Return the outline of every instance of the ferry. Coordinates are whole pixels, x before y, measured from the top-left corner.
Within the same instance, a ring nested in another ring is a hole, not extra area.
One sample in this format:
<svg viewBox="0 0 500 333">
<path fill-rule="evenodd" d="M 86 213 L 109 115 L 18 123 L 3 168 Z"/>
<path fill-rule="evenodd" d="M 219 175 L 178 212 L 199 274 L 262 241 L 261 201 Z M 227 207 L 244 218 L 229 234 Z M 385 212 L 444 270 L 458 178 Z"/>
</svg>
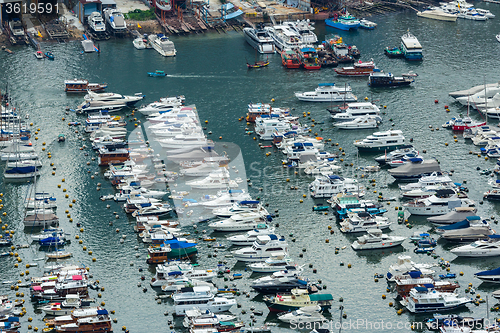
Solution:
<svg viewBox="0 0 500 333">
<path fill-rule="evenodd" d="M 422 47 L 417 38 L 408 31 L 408 32 L 401 37 L 401 50 L 406 60 L 417 61 L 423 60 Z"/>
<path fill-rule="evenodd" d="M 76 79 L 72 80 L 66 80 L 64 81 L 65 87 L 65 92 L 76 93 L 85 93 L 90 90 L 95 92 L 102 91 L 107 88 L 107 84 L 104 83 L 100 84 L 94 83 L 90 83 L 86 80 Z"/>
</svg>

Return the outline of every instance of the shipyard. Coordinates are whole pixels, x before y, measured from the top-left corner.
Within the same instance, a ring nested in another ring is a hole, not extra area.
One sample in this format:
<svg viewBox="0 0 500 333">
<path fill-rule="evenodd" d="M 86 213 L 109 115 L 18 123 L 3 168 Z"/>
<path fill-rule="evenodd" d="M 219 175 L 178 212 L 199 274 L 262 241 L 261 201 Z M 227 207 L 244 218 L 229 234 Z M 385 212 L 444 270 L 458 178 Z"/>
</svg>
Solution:
<svg viewBox="0 0 500 333">
<path fill-rule="evenodd" d="M 467 333 L 500 332 L 500 228 L 500 74 L 496 62 L 500 49 L 500 5 L 495 1 L 331 1 L 79 0 L 29 2 L 6 0 L 0 4 L 1 33 L 0 72 L 0 333 L 52 332 L 59 333 L 123 332 L 256 333 L 414 332 Z"/>
</svg>

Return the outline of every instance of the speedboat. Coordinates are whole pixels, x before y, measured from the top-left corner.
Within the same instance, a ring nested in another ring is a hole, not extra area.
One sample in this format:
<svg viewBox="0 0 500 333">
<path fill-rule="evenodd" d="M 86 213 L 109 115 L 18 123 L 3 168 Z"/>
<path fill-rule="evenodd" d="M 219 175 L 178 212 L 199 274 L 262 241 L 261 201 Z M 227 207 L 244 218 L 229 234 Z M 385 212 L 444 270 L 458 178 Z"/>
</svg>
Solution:
<svg viewBox="0 0 500 333">
<path fill-rule="evenodd" d="M 302 307 L 299 309 L 289 312 L 283 313 L 278 315 L 278 319 L 284 322 L 289 323 L 301 323 L 322 322 L 327 320 L 321 313 L 321 307 L 318 305 L 315 306 L 310 306 Z"/>
<path fill-rule="evenodd" d="M 452 249 L 451 252 L 456 255 L 460 257 L 485 257 L 500 256 L 500 240 L 499 242 L 500 235 L 489 235 L 487 240 L 479 240 L 469 244 Z"/>
<path fill-rule="evenodd" d="M 375 161 L 382 165 L 394 160 L 400 160 L 400 159 L 405 157 L 409 154 L 412 154 L 414 156 L 418 155 L 418 151 L 410 145 L 406 145 L 408 146 L 401 147 L 401 148 L 384 154 L 377 157 L 375 157 Z"/>
<path fill-rule="evenodd" d="M 34 54 L 37 59 L 43 59 L 44 57 L 44 55 L 42 51 L 36 51 Z"/>
<path fill-rule="evenodd" d="M 172 212 L 172 208 L 169 204 L 153 203 L 148 203 L 146 204 L 142 204 L 140 208 L 134 211 L 132 214 L 133 217 L 140 216 L 146 216 L 153 215 L 160 216 L 169 214 Z"/>
<path fill-rule="evenodd" d="M 386 217 L 376 216 L 372 216 L 371 214 L 363 212 L 358 213 L 354 212 L 349 212 L 347 218 L 340 222 L 340 231 L 344 233 L 351 233 L 368 232 L 368 230 L 378 229 L 383 230 L 389 228 L 391 224 Z"/>
<path fill-rule="evenodd" d="M 435 7 L 429 6 L 428 8 L 422 11 L 417 11 L 417 16 L 436 20 L 447 21 L 455 22 L 457 18 L 457 14 L 454 14 L 446 12 L 439 7 Z"/>
<path fill-rule="evenodd" d="M 221 221 L 215 222 L 210 223 L 208 226 L 212 228 L 216 231 L 224 231 L 228 232 L 241 231 L 246 231 L 256 229 L 260 224 L 264 223 L 263 215 L 256 213 L 241 213 L 233 215 L 229 218 Z M 269 216 L 268 220 L 271 219 Z"/>
<path fill-rule="evenodd" d="M 377 25 L 377 24 L 371 21 L 367 20 L 363 18 L 363 19 L 360 20 L 360 28 L 366 29 L 369 30 L 374 30 Z"/>
<path fill-rule="evenodd" d="M 340 113 L 332 114 L 331 116 L 334 121 L 351 121 L 363 116 L 370 116 L 375 117 L 377 121 L 382 121 L 380 114 L 380 109 L 374 104 L 370 102 L 358 102 L 354 103 L 347 103 L 347 108 L 344 112 Z"/>
<path fill-rule="evenodd" d="M 496 283 L 500 283 L 500 268 L 496 268 L 496 269 L 479 272 L 474 274 L 475 277 L 483 281 L 487 282 Z"/>
<path fill-rule="evenodd" d="M 272 233 L 268 235 L 259 235 L 256 240 L 251 247 L 247 247 L 233 251 L 232 254 L 235 259 L 239 261 L 251 262 L 255 262 L 264 261 L 269 258 L 270 258 L 272 254 L 281 254 L 288 255 L 288 245 L 284 237 L 280 238 Z"/>
<path fill-rule="evenodd" d="M 379 123 L 379 122 L 374 116 L 370 116 L 366 115 L 368 116 L 358 117 L 351 121 L 347 121 L 339 123 L 334 124 L 334 126 L 340 129 L 347 129 L 345 130 L 354 129 L 363 129 L 374 128 L 378 127 Z"/>
<path fill-rule="evenodd" d="M 138 37 L 134 39 L 133 42 L 134 47 L 139 50 L 146 49 L 148 44 L 148 40 L 141 37 Z"/>
<path fill-rule="evenodd" d="M 398 149 L 405 146 L 405 138 L 403 135 L 401 130 L 390 130 L 383 132 L 376 132 L 364 139 L 355 141 L 354 144 L 360 152 L 384 151 L 388 151 Z"/>
<path fill-rule="evenodd" d="M 355 250 L 364 250 L 381 249 L 393 247 L 397 246 L 402 244 L 406 237 L 393 236 L 387 235 L 382 233 L 382 230 L 378 229 L 368 229 L 367 234 L 360 237 L 350 245 Z"/>
<path fill-rule="evenodd" d="M 122 34 L 126 32 L 127 30 L 125 19 L 121 11 L 115 8 L 107 8 L 103 10 L 103 12 L 107 23 L 110 27 L 112 32 L 116 34 Z"/>
<path fill-rule="evenodd" d="M 335 83 L 320 83 L 315 91 L 309 92 L 296 92 L 295 95 L 298 99 L 302 101 L 313 102 L 329 102 L 333 103 L 350 102 L 355 102 L 357 98 L 352 92 L 350 85 L 346 85 L 343 87 L 336 86 Z"/>
<path fill-rule="evenodd" d="M 268 30 L 264 29 L 262 23 L 255 28 L 247 27 L 243 29 L 244 36 L 248 44 L 250 45 L 261 54 L 270 53 L 274 53 L 276 52 L 273 39 L 270 35 Z"/>
<path fill-rule="evenodd" d="M 442 311 L 455 309 L 472 302 L 472 298 L 460 297 L 456 293 L 442 292 L 422 286 L 416 286 L 410 290 L 410 295 L 405 300 L 405 307 L 412 313 L 420 313 Z"/>
</svg>

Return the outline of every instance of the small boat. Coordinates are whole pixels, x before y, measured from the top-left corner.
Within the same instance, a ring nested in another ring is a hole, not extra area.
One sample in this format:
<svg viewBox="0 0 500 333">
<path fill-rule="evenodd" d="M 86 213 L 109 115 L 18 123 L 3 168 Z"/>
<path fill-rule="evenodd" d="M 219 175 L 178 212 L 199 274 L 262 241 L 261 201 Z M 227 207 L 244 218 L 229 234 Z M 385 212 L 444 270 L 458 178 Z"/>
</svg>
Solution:
<svg viewBox="0 0 500 333">
<path fill-rule="evenodd" d="M 391 236 L 382 233 L 382 231 L 378 229 L 368 229 L 366 235 L 360 237 L 350 245 L 355 250 L 364 250 L 383 249 L 396 246 L 401 245 L 406 238 L 405 237 Z"/>
<path fill-rule="evenodd" d="M 385 55 L 386 55 L 390 58 L 398 58 L 403 57 L 403 53 L 401 52 L 400 48 L 396 47 L 386 47 L 384 50 Z"/>
<path fill-rule="evenodd" d="M 374 28 L 378 25 L 377 24 L 371 21 L 367 20 L 363 18 L 363 19 L 360 20 L 360 25 L 359 27 L 364 29 L 371 30 L 376 29 Z"/>
<path fill-rule="evenodd" d="M 485 271 L 479 272 L 474 274 L 475 277 L 478 278 L 483 281 L 493 283 L 500 283 L 500 268 L 496 268 L 496 269 Z"/>
<path fill-rule="evenodd" d="M 420 248 L 416 248 L 415 247 L 414 252 L 418 254 L 419 253 L 425 253 L 432 252 L 436 249 L 433 247 L 424 247 Z"/>
<path fill-rule="evenodd" d="M 310 306 L 303 307 L 294 311 L 290 312 L 286 312 L 278 315 L 278 319 L 285 322 L 290 323 L 303 323 L 322 322 L 327 320 L 321 313 L 321 307 L 317 306 L 310 305 Z"/>
<path fill-rule="evenodd" d="M 270 62 L 268 61 L 270 60 L 265 60 L 267 61 L 257 61 L 253 64 L 251 64 L 247 62 L 247 66 L 249 69 L 254 68 L 259 68 L 268 66 Z"/>
<path fill-rule="evenodd" d="M 456 274 L 454 273 L 446 273 L 448 274 L 443 274 L 439 275 L 439 278 L 444 279 L 446 279 L 450 278 L 448 279 L 456 278 Z"/>
<path fill-rule="evenodd" d="M 313 206 L 312 210 L 315 211 L 326 211 L 328 210 L 330 206 L 326 205 L 317 205 Z"/>
<path fill-rule="evenodd" d="M 72 254 L 71 252 L 63 251 L 55 251 L 57 252 L 47 253 L 46 256 L 49 259 L 59 259 L 68 258 L 72 256 Z"/>
<path fill-rule="evenodd" d="M 45 54 L 46 57 L 50 60 L 54 60 L 54 56 L 50 51 L 46 51 Z"/>
<path fill-rule="evenodd" d="M 43 59 L 44 57 L 44 55 L 42 51 L 36 51 L 34 54 L 37 59 Z"/>
<path fill-rule="evenodd" d="M 495 36 L 498 42 L 500 42 L 500 34 L 498 34 Z"/>
<path fill-rule="evenodd" d="M 373 61 L 372 59 L 372 61 L 364 62 L 360 61 L 356 63 L 355 62 L 353 66 L 338 68 L 334 69 L 337 75 L 342 76 L 349 76 L 353 77 L 364 76 L 368 76 L 373 72 L 376 67 Z"/>
<path fill-rule="evenodd" d="M 159 70 L 154 71 L 156 72 L 148 72 L 147 74 L 152 77 L 164 77 L 168 75 L 163 71 Z"/>
<path fill-rule="evenodd" d="M 64 134 L 59 134 L 58 137 L 58 142 L 63 142 L 65 141 L 65 137 Z"/>
</svg>

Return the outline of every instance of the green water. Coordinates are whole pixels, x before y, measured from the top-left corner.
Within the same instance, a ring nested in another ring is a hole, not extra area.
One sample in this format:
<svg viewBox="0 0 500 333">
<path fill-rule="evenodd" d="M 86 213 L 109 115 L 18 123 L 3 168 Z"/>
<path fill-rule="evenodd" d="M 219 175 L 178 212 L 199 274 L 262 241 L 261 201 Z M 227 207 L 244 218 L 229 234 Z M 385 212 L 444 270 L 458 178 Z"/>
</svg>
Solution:
<svg viewBox="0 0 500 333">
<path fill-rule="evenodd" d="M 72 243 L 64 247 L 75 254 L 70 262 L 89 265 L 94 279 L 99 279 L 105 290 L 100 300 L 95 291 L 91 295 L 106 304 L 107 309 L 116 311 L 114 329 L 119 332 L 123 325 L 132 332 L 163 332 L 169 330 L 173 310 L 171 300 L 165 299 L 158 305 L 148 282 L 155 272 L 145 264 L 146 248 L 133 232 L 134 221 L 126 216 L 118 203 L 100 201 L 99 195 L 112 193 L 111 185 L 104 178 L 88 142 L 83 142 L 68 121 L 84 121 L 83 117 L 64 111 L 81 103 L 83 96 L 64 94 L 63 80 L 82 77 L 92 82 L 109 83 L 108 91 L 126 94 L 145 93 L 147 104 L 165 96 L 185 94 L 187 104 L 195 104 L 202 122 L 207 121 L 207 131 L 213 131 L 212 138 L 239 146 L 246 168 L 246 176 L 239 166 L 240 177 L 251 179 L 250 193 L 268 203 L 270 212 L 278 211 L 279 233 L 289 238 L 291 254 L 313 280 L 322 280 L 336 300 L 343 296 L 347 320 L 361 324 L 344 330 L 367 332 L 379 329 L 362 324 L 358 320 L 391 322 L 392 328 L 384 326 L 383 332 L 410 331 L 394 327 L 427 318 L 406 313 L 398 317 L 395 308 L 389 307 L 393 294 L 386 292 L 385 282 L 374 283 L 374 273 L 384 273 L 402 252 L 408 252 L 416 262 L 433 262 L 430 256 L 412 254 L 413 246 L 406 241 L 403 246 L 392 250 L 356 253 L 349 247 L 356 237 L 341 234 L 332 214 L 312 213 L 313 199 L 302 197 L 313 178 L 295 175 L 281 166 L 282 154 L 271 148 L 259 149 L 257 141 L 245 133 L 246 123 L 237 120 L 246 113 L 246 103 L 275 101 L 277 107 L 290 107 L 297 116 L 309 111 L 312 117 L 302 119 L 306 124 L 318 123 L 312 131 L 340 145 L 326 147 L 327 151 L 338 152 L 339 146 L 345 150 L 343 176 L 355 176 L 351 163 L 361 166 L 374 165 L 372 155 L 357 155 L 352 142 L 371 134 L 371 130 L 346 132 L 333 129 L 326 104 L 299 103 L 292 94 L 296 91 L 311 90 L 321 82 L 349 83 L 360 100 L 366 97 L 387 108 L 381 130 L 400 128 L 419 150 L 427 150 L 426 156 L 439 158 L 443 170 L 454 170 L 453 180 L 460 182 L 466 179 L 470 197 L 478 202 L 487 188 L 488 176 L 480 175 L 476 168 L 491 169 L 495 163 L 467 153 L 478 149 L 459 137 L 456 144 L 450 131 L 431 131 L 428 126 L 438 127 L 452 117 L 466 113 L 466 109 L 448 97 L 448 92 L 498 81 L 498 58 L 500 44 L 494 39 L 499 30 L 497 18 L 486 22 L 459 21 L 452 23 L 417 18 L 413 12 L 372 18 L 380 25 L 374 30 L 348 33 L 331 30 L 319 22 L 316 31 L 321 40 L 325 34 L 339 33 L 346 43 L 356 44 L 365 60 L 372 58 L 381 69 L 397 74 L 413 71 L 419 74 L 414 85 L 404 89 L 368 89 L 365 78 L 339 78 L 331 68 L 313 72 L 283 69 L 278 55 L 269 56 L 270 66 L 256 70 L 247 70 L 246 61 L 254 61 L 255 54 L 240 32 L 172 37 L 179 55 L 174 58 L 163 58 L 153 50 L 135 50 L 130 40 L 110 40 L 100 44 L 101 54 L 81 54 L 81 43 L 45 44 L 44 48 L 54 53 L 56 61 L 37 61 L 30 47 L 13 47 L 14 54 L 0 53 L 0 85 L 8 84 L 14 103 L 40 130 L 35 145 L 43 157 L 44 165 L 38 183 L 39 189 L 56 195 L 61 226 L 71 233 Z M 264 311 L 264 317 L 256 317 L 256 323 L 278 322 L 275 315 L 269 314 L 259 295 L 250 289 L 250 273 L 220 250 L 216 258 L 207 256 L 216 253 L 200 240 L 197 261 L 202 268 L 214 268 L 218 260 L 227 260 L 227 265 L 245 276 L 234 283 L 243 291 L 250 291 L 249 297 L 241 296 L 237 298 L 242 307 L 231 310 L 236 314 L 252 306 Z M 29 185 L 0 182 L 5 215 L 1 220 L 15 230 L 15 244 L 26 244 L 31 230 L 22 230 L 23 204 Z M 497 288 L 481 283 L 472 277 L 476 271 L 498 267 L 498 259 L 454 260 L 448 245 L 439 243 L 436 254 L 452 262 L 451 272 L 465 274 L 457 278 L 463 289 L 470 281 L 482 297 Z M 408 28 L 417 37 L 424 48 L 424 62 L 410 63 L 402 59 L 387 59 L 382 52 L 386 46 L 396 46 Z M 26 263 L 43 256 L 36 245 L 18 251 L 23 260 L 19 268 L 14 268 L 15 258 L 1 257 L 0 281 L 17 280 Z M 396 223 L 398 201 L 390 204 L 387 215 L 394 223 L 391 234 L 406 236 L 431 229 L 424 218 L 408 218 L 414 229 Z M 377 179 L 373 190 L 382 191 L 384 196 L 395 196 L 399 194 L 393 179 L 383 170 L 360 181 L 371 189 L 367 179 Z M 33 326 L 42 327 L 43 314 L 24 297 L 28 314 L 22 318 L 22 333 L 27 331 L 27 317 L 33 317 Z M 485 202 L 477 207 L 482 218 L 497 216 L 498 204 Z M 468 315 L 486 316 L 487 305 L 468 305 Z M 169 75 L 165 78 L 150 78 L 145 73 L 162 69 Z M 183 218 L 184 230 L 197 237 L 189 225 L 199 217 Z M 500 15 L 499 7 L 481 2 L 479 6 Z M 16 295 L 7 284 L 0 286 L 0 294 Z M 331 317 L 337 322 L 339 302 L 335 302 Z M 41 267 L 30 268 L 30 276 L 41 276 Z M 73 235 L 78 235 L 92 255 L 83 250 Z M 64 144 L 54 141 L 61 132 L 68 138 Z M 289 331 L 286 325 L 281 324 L 272 331 Z M 179 320 L 174 320 L 175 330 L 184 330 Z M 56 175 L 52 177 L 51 161 L 56 165 Z M 378 196 L 370 190 L 366 197 L 374 199 Z M 248 311 L 240 319 L 250 323 Z M 210 231 L 206 225 L 200 224 L 198 230 Z M 65 215 L 66 208 L 70 212 L 73 223 Z M 219 287 L 231 283 L 216 280 Z M 147 292 L 136 286 L 141 281 Z M 449 105 L 451 112 L 445 113 L 444 105 Z M 46 151 L 42 153 L 42 142 L 46 142 Z M 335 255 L 335 247 L 345 248 Z M 123 234 L 127 236 L 124 243 L 119 242 Z M 79 232 L 78 221 L 85 232 Z M 118 113 L 124 117 L 129 110 Z M 69 208 L 72 198 L 77 202 Z M 309 265 L 318 270 L 315 275 Z M 329 224 L 335 232 L 330 235 Z"/>
</svg>

